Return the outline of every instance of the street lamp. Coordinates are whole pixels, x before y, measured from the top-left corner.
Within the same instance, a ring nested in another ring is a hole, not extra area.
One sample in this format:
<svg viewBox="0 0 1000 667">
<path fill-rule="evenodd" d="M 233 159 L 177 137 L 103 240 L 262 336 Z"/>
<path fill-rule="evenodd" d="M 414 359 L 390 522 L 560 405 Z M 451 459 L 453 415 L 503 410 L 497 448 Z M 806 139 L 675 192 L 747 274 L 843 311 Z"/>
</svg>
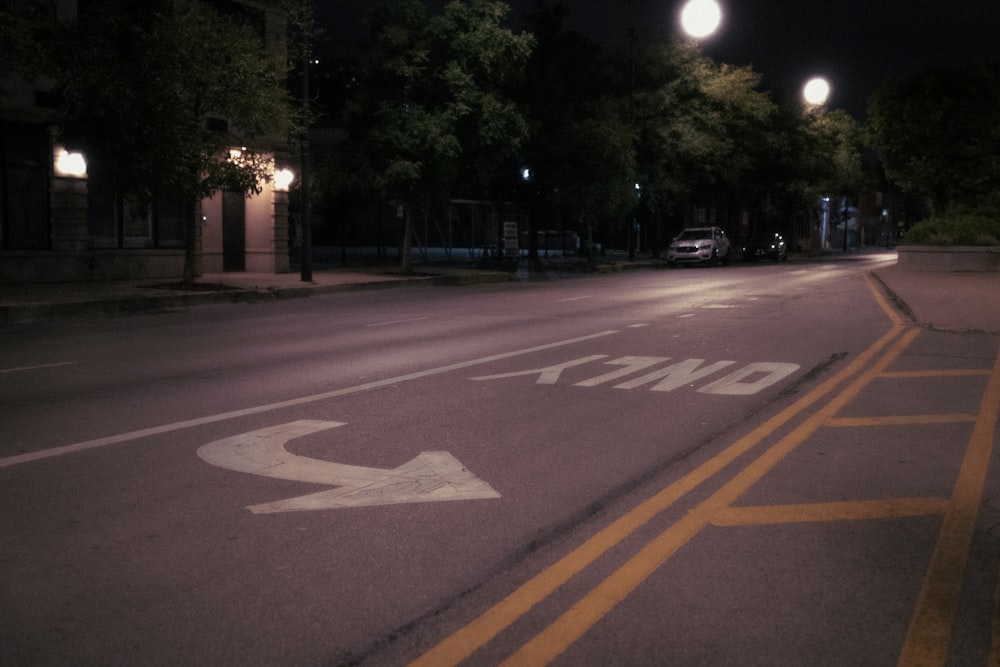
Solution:
<svg viewBox="0 0 1000 667">
<path fill-rule="evenodd" d="M 810 111 L 818 109 L 828 102 L 831 91 L 830 83 L 824 78 L 820 76 L 815 76 L 806 81 L 802 89 L 802 97 L 807 107 Z M 826 248 L 830 219 L 830 198 L 824 195 L 821 199 L 822 205 L 822 215 L 819 239 L 819 250 L 821 251 Z M 847 230 L 845 221 L 845 251 Z"/>
<path fill-rule="evenodd" d="M 685 33 L 695 39 L 701 39 L 709 36 L 715 32 L 721 23 L 722 17 L 721 7 L 716 0 L 690 0 L 682 8 L 680 16 L 681 26 Z"/>
<path fill-rule="evenodd" d="M 831 92 L 831 88 L 830 84 L 825 78 L 816 76 L 807 81 L 802 90 L 802 95 L 805 102 L 811 107 L 818 107 L 824 105 L 829 99 Z"/>
<path fill-rule="evenodd" d="M 722 18 L 722 10 L 717 0 L 688 0 L 682 7 L 679 17 L 680 26 L 684 33 L 694 39 L 703 39 L 713 34 L 721 24 Z M 636 80 L 636 55 L 635 48 L 636 32 L 634 22 L 629 30 L 631 69 L 630 114 L 633 127 L 635 114 L 634 103 Z M 627 235 L 628 255 L 629 262 L 634 260 L 638 243 L 638 203 Z M 639 186 L 636 182 L 636 190 L 637 196 L 641 196 Z"/>
</svg>

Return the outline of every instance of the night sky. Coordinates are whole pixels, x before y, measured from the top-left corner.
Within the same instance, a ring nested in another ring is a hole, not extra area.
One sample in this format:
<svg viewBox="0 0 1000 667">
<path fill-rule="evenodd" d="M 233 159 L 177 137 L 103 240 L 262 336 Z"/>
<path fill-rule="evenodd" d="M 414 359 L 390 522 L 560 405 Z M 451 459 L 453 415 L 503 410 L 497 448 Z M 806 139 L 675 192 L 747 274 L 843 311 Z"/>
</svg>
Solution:
<svg viewBox="0 0 1000 667">
<path fill-rule="evenodd" d="M 721 0 L 725 17 L 720 30 L 702 44 L 703 52 L 717 61 L 751 66 L 764 76 L 766 85 L 797 92 L 808 77 L 818 74 L 827 77 L 834 87 L 829 106 L 846 110 L 862 121 L 867 98 L 885 77 L 913 71 L 935 63 L 950 63 L 985 59 L 1000 60 L 1000 0 L 821 0 Z M 676 19 L 681 0 L 562 0 L 570 12 L 567 27 L 589 35 L 613 48 L 626 47 L 628 28 L 634 24 L 640 39 L 679 32 Z M 319 14 L 329 26 L 328 33 L 343 55 L 356 53 L 358 32 L 370 0 L 317 1 Z M 535 4 L 535 0 L 508 0 L 514 17 L 526 14 Z"/>
</svg>

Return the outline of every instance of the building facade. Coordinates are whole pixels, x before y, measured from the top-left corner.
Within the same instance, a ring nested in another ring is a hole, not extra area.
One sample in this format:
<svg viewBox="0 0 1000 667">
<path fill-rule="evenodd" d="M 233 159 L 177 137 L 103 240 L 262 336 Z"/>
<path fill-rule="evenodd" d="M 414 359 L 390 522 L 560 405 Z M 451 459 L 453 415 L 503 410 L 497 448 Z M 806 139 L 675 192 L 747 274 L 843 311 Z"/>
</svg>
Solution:
<svg viewBox="0 0 1000 667">
<path fill-rule="evenodd" d="M 52 81 L 41 75 L 26 77 L 1 73 L 0 94 L 0 282 L 49 282 L 153 278 L 171 279 L 183 276 L 185 246 L 194 243 L 196 254 L 196 274 L 227 271 L 284 272 L 289 270 L 287 180 L 271 178 L 260 184 L 260 194 L 222 192 L 200 202 L 196 238 L 185 239 L 186 202 L 161 198 L 152 205 L 100 189 L 94 174 L 100 165 L 88 164 L 87 156 L 67 149 L 61 141 L 62 126 Z M 273 47 L 285 48 L 286 20 L 278 2 L 220 0 L 217 7 L 235 20 L 252 22 L 259 35 Z M 87 0 L 57 0 L 48 4 L 54 20 L 73 21 Z M 281 146 L 270 157 L 275 172 L 287 166 Z M 5 9 L 17 5 L 20 0 L 3 0 Z"/>
</svg>

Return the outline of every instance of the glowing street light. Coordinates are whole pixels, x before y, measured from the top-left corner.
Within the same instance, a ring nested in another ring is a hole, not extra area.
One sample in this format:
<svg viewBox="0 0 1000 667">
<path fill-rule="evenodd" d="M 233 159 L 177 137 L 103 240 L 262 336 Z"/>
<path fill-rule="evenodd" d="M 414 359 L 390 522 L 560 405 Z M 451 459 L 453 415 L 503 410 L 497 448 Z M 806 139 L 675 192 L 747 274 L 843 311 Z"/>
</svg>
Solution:
<svg viewBox="0 0 1000 667">
<path fill-rule="evenodd" d="M 689 0 L 682 9 L 680 17 L 681 28 L 691 37 L 697 39 L 705 38 L 714 33 L 722 22 L 722 9 L 716 0 Z"/>
<path fill-rule="evenodd" d="M 828 81 L 821 77 L 815 77 L 806 82 L 802 91 L 803 98 L 808 105 L 813 106 L 821 106 L 826 103 L 829 98 L 831 91 L 831 87 Z"/>
</svg>

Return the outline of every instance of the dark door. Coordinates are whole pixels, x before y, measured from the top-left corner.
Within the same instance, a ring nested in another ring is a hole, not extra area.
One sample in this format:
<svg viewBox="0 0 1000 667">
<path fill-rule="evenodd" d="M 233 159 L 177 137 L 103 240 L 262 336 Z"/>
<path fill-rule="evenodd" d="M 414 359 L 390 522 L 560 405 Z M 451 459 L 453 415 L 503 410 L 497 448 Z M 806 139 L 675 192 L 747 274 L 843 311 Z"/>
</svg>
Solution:
<svg viewBox="0 0 1000 667">
<path fill-rule="evenodd" d="M 39 125 L 0 123 L 0 249 L 13 250 L 42 250 L 50 248 L 49 169 L 49 138 L 45 126 Z"/>
<path fill-rule="evenodd" d="M 245 258 L 246 235 L 245 228 L 245 197 L 242 193 L 224 192 L 222 196 L 223 264 L 223 271 L 244 271 L 246 267 Z"/>
</svg>

